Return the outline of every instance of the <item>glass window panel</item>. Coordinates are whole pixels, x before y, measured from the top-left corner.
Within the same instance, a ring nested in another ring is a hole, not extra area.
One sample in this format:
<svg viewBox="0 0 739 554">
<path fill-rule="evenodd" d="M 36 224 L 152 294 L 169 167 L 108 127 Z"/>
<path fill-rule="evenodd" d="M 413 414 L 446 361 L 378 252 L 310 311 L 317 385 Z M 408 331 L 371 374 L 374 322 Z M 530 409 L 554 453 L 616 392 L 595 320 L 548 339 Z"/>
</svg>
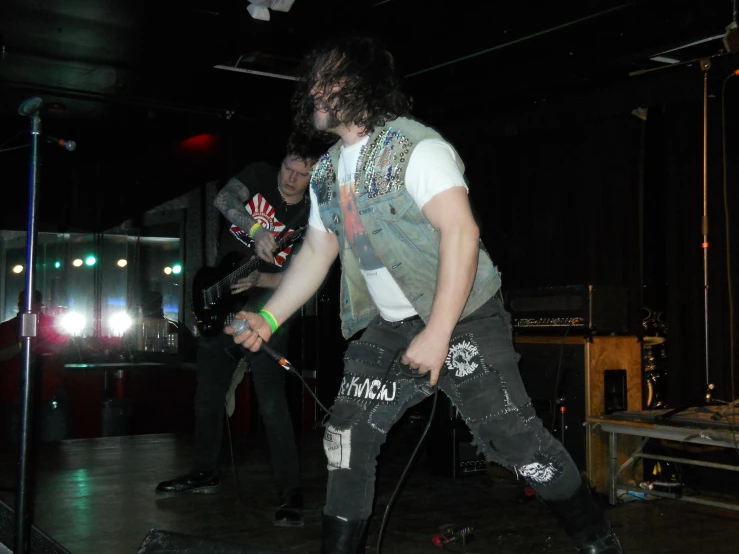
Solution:
<svg viewBox="0 0 739 554">
<path fill-rule="evenodd" d="M 144 309 L 146 315 L 151 311 L 151 317 L 161 317 L 160 312 L 167 319 L 179 322 L 181 311 L 181 304 L 183 280 L 184 275 L 180 241 L 180 221 L 149 226 L 142 230 L 139 245 L 139 269 L 138 292 L 139 303 Z"/>
<path fill-rule="evenodd" d="M 24 288 L 26 255 L 25 244 L 27 234 L 23 232 L 5 231 L 3 233 L 3 278 L 4 302 L 2 308 L 2 320 L 4 321 L 12 318 L 16 316 L 18 309 L 18 299 L 19 295 Z"/>
<path fill-rule="evenodd" d="M 102 237 L 100 263 L 98 270 L 100 274 L 101 290 L 101 335 L 108 337 L 120 337 L 127 331 L 136 313 L 129 297 L 129 272 L 132 268 L 136 243 L 135 237 L 130 237 L 126 234 L 119 235 L 113 234 L 107 234 Z"/>
<path fill-rule="evenodd" d="M 70 313 L 76 324 L 72 334 L 83 337 L 122 337 L 127 321 L 136 322 L 139 306 L 146 311 L 145 317 L 163 317 L 178 323 L 183 316 L 182 309 L 184 278 L 183 256 L 181 240 L 185 211 L 167 212 L 157 221 L 137 229 L 117 229 L 104 234 L 78 233 L 39 233 L 36 254 L 36 287 L 42 294 L 47 314 L 59 316 L 60 326 Z M 25 285 L 26 232 L 22 231 L 0 231 L 0 321 L 16 317 L 18 297 Z"/>
<path fill-rule="evenodd" d="M 60 313 L 61 307 L 66 306 L 67 299 L 66 290 L 66 273 L 69 261 L 66 257 L 68 235 L 53 233 L 40 233 L 37 244 L 36 277 L 36 289 L 42 293 L 43 300 L 46 306 L 46 314 L 55 315 Z"/>
<path fill-rule="evenodd" d="M 87 337 L 95 336 L 95 271 L 98 260 L 98 254 L 95 249 L 94 236 L 90 234 L 69 234 L 67 274 L 66 300 L 63 306 L 63 310 L 68 313 L 78 314 L 80 324 L 72 331 L 75 335 Z"/>
</svg>

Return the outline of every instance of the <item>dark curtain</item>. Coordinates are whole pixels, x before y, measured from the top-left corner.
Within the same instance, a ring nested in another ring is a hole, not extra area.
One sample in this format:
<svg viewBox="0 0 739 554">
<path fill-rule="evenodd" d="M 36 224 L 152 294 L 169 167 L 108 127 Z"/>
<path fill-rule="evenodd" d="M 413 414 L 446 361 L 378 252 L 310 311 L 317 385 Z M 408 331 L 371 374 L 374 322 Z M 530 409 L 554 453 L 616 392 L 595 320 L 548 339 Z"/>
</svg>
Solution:
<svg viewBox="0 0 739 554">
<path fill-rule="evenodd" d="M 470 198 L 482 229 L 483 241 L 502 272 L 505 289 L 547 286 L 598 284 L 628 287 L 630 295 L 633 332 L 637 332 L 640 318 L 641 296 L 639 221 L 640 164 L 644 129 L 643 121 L 632 115 L 623 115 L 577 124 L 563 121 L 558 128 L 535 131 L 513 137 L 491 137 L 470 127 L 443 130 L 459 149 L 467 165 L 467 176 L 470 182 Z"/>
<path fill-rule="evenodd" d="M 702 102 L 669 105 L 650 110 L 648 119 L 646 169 L 647 206 L 645 214 L 650 241 L 646 243 L 648 270 L 655 286 L 664 286 L 664 296 L 651 295 L 655 304 L 662 303 L 667 313 L 668 332 L 667 351 L 669 372 L 667 381 L 670 404 L 702 405 L 708 381 L 715 384 L 714 399 L 730 400 L 734 397 L 730 385 L 730 337 L 726 251 L 726 233 L 722 179 L 720 96 L 718 90 L 709 99 L 708 138 L 708 221 L 709 225 L 708 274 L 708 377 L 706 370 L 704 291 L 704 269 L 701 222 L 703 211 L 703 109 Z M 728 88 L 727 101 L 728 191 L 730 214 L 735 213 L 739 200 L 737 192 L 737 126 L 734 121 L 739 113 L 732 104 L 739 90 Z M 738 238 L 736 226 L 731 229 L 732 244 L 736 245 Z M 732 257 L 732 281 L 737 272 L 735 257 Z"/>
</svg>

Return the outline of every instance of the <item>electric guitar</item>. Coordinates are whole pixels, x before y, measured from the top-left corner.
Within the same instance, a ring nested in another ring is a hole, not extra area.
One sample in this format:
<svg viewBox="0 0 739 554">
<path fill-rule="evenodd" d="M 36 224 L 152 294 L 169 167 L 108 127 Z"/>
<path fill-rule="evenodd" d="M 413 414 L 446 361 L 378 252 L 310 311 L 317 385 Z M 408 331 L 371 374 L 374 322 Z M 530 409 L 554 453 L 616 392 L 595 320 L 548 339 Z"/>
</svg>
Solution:
<svg viewBox="0 0 739 554">
<path fill-rule="evenodd" d="M 234 251 L 226 255 L 217 267 L 206 266 L 197 271 L 193 279 L 192 298 L 192 309 L 198 330 L 202 336 L 214 336 L 222 332 L 225 325 L 229 324 L 229 317 L 233 315 L 232 310 L 235 297 L 231 292 L 231 286 L 241 279 L 247 277 L 261 266 L 268 264 L 256 255 L 243 265 L 244 254 Z M 277 253 L 282 251 L 296 242 L 304 235 L 306 224 L 277 240 Z"/>
</svg>

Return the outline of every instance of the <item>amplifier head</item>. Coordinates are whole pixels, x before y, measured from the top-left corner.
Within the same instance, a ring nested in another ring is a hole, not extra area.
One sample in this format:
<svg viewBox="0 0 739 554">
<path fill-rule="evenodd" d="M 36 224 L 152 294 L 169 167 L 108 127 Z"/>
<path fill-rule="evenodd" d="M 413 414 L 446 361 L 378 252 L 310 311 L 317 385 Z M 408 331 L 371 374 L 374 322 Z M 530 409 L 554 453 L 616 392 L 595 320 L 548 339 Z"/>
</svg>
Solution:
<svg viewBox="0 0 739 554">
<path fill-rule="evenodd" d="M 511 314 L 514 329 L 524 332 L 537 332 L 566 331 L 576 333 L 628 333 L 628 296 L 625 288 L 610 286 L 581 285 L 544 287 L 532 289 L 512 289 L 508 295 L 508 308 Z"/>
</svg>

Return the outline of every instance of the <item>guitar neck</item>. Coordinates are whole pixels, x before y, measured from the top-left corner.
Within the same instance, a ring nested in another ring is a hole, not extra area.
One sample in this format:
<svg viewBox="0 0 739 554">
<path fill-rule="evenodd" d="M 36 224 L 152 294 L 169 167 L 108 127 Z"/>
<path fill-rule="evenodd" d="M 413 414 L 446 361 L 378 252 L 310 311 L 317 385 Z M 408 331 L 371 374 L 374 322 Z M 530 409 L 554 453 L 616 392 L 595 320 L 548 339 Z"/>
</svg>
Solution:
<svg viewBox="0 0 739 554">
<path fill-rule="evenodd" d="M 230 293 L 230 287 L 240 279 L 247 277 L 261 265 L 268 263 L 256 256 L 255 257 L 226 276 L 217 283 L 207 289 L 206 293 L 220 300 L 224 296 Z M 301 235 L 306 226 L 302 226 L 291 233 L 282 237 L 277 243 L 277 253 L 281 252 L 286 247 L 294 243 Z"/>
<path fill-rule="evenodd" d="M 248 276 L 260 266 L 266 263 L 261 258 L 255 257 L 247 263 L 243 265 L 230 274 L 225 277 L 223 281 L 227 281 L 229 287 L 238 281 L 238 280 Z"/>
</svg>

